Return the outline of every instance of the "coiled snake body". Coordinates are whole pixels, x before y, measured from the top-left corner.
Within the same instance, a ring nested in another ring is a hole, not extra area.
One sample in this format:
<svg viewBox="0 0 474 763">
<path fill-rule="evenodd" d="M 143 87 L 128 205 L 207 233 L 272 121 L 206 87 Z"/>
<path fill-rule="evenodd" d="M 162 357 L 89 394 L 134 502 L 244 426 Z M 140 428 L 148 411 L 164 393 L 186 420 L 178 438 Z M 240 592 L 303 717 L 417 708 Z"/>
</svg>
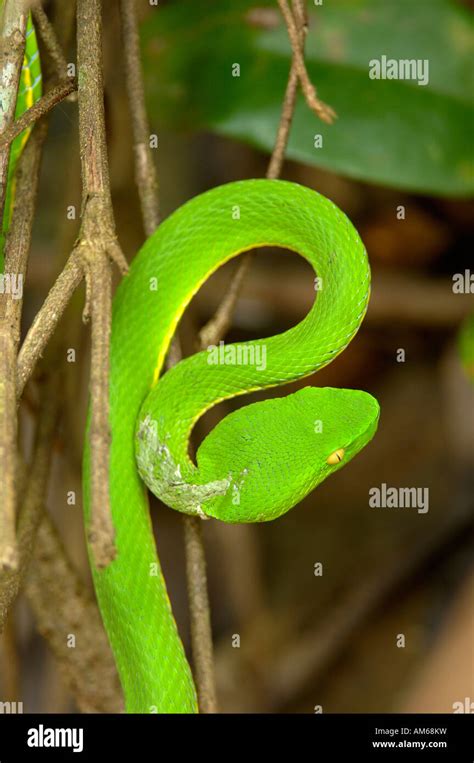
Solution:
<svg viewBox="0 0 474 763">
<path fill-rule="evenodd" d="M 362 391 L 307 387 L 289 396 L 248 405 L 225 417 L 199 446 L 195 465 L 188 455 L 189 436 L 196 420 L 218 401 L 307 376 L 330 362 L 348 345 L 363 319 L 369 296 L 370 273 L 365 250 L 352 224 L 332 202 L 304 187 L 283 181 L 249 180 L 218 187 L 191 200 L 170 216 L 144 244 L 114 297 L 111 349 L 110 422 L 112 434 L 110 473 L 110 492 L 118 556 L 104 571 L 94 570 L 95 587 L 123 685 L 128 712 L 191 712 L 197 709 L 193 681 L 175 625 L 155 549 L 144 483 L 169 506 L 187 513 L 233 522 L 256 522 L 274 519 L 287 511 L 325 479 L 355 456 L 374 434 L 380 412 L 377 401 Z M 184 360 L 160 378 L 167 350 L 182 313 L 200 286 L 220 265 L 242 252 L 258 246 L 279 246 L 297 252 L 314 266 L 320 285 L 315 304 L 303 321 L 279 336 L 228 346 L 215 356 L 206 350 Z M 87 447 L 84 462 L 86 522 L 91 464 Z M 267 362 L 251 362 L 258 356 Z"/>
</svg>

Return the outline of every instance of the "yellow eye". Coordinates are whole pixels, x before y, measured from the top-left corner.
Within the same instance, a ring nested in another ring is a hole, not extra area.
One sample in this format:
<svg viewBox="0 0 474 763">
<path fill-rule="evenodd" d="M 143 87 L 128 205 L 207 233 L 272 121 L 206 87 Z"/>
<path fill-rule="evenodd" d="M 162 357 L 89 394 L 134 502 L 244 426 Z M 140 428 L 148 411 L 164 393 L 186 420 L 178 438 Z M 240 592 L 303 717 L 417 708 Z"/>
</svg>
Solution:
<svg viewBox="0 0 474 763">
<path fill-rule="evenodd" d="M 334 465 L 339 463 L 343 460 L 345 452 L 345 450 L 341 448 L 333 452 L 327 459 L 327 463 L 330 465 Z"/>
</svg>

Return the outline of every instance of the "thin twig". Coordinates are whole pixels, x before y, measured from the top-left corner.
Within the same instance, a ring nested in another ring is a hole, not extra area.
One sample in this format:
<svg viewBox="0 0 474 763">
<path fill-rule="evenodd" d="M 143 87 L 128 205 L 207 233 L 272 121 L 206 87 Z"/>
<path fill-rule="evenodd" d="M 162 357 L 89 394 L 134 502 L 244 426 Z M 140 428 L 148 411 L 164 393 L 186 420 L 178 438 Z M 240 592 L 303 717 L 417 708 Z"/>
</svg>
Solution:
<svg viewBox="0 0 474 763">
<path fill-rule="evenodd" d="M 118 713 L 123 711 L 121 690 L 112 654 L 95 601 L 88 591 L 68 558 L 57 532 L 49 517 L 42 509 L 42 520 L 37 532 L 32 561 L 25 579 L 25 591 L 35 616 L 38 629 L 55 655 L 62 674 L 74 697 L 81 712 Z M 75 647 L 71 649 L 67 639 L 71 636 L 75 636 Z"/>
<path fill-rule="evenodd" d="M 111 515 L 109 493 L 109 454 L 110 438 L 109 415 L 109 361 L 111 318 L 111 281 L 110 260 L 114 260 L 124 274 L 127 264 L 116 237 L 110 193 L 103 98 L 101 5 L 99 0 L 79 0 L 77 7 L 77 48 L 78 68 L 79 132 L 83 189 L 83 216 L 79 240 L 76 250 L 81 259 L 86 279 L 87 296 L 85 318 L 92 317 L 91 379 L 91 402 L 90 439 L 92 471 L 91 480 L 91 516 L 88 535 L 96 565 L 100 568 L 110 563 L 114 557 L 114 530 Z"/>
<path fill-rule="evenodd" d="M 0 578 L 0 632 L 3 627 L 10 608 L 17 596 L 19 591 L 30 560 L 37 530 L 42 514 L 43 499 L 46 491 L 49 474 L 53 439 L 58 413 L 59 389 L 58 374 L 52 373 L 44 389 L 43 402 L 37 430 L 34 454 L 32 463 L 28 471 L 28 483 L 19 514 L 18 527 L 18 564 L 16 570 L 5 572 Z M 17 476 L 26 477 L 26 468 L 17 462 Z M 16 448 L 14 452 L 16 458 Z"/>
<path fill-rule="evenodd" d="M 37 101 L 16 120 L 10 126 L 2 136 L 2 140 L 4 140 L 9 144 L 25 129 L 35 123 L 38 119 L 46 114 L 56 105 L 62 101 L 77 88 L 75 81 L 71 79 L 57 85 L 51 89 Z"/>
<path fill-rule="evenodd" d="M 135 161 L 135 178 L 139 195 L 144 226 L 146 235 L 150 236 L 159 224 L 159 197 L 157 173 L 150 147 L 150 132 L 145 103 L 145 97 L 141 64 L 138 27 L 135 4 L 135 0 L 120 0 L 121 17 L 126 80 L 132 125 Z"/>
<path fill-rule="evenodd" d="M 16 357 L 14 337 L 7 327 L 0 327 L 0 357 L 1 361 L 0 374 L 0 462 L 2 473 L 0 488 L 0 569 L 12 570 L 16 569 L 18 562 L 17 546 L 15 536 L 16 485 L 15 480 L 15 451 L 17 431 L 15 382 L 14 372 Z"/>
<path fill-rule="evenodd" d="M 219 341 L 220 338 L 224 336 L 231 324 L 236 303 L 241 291 L 243 281 L 251 263 L 252 254 L 245 254 L 235 270 L 233 277 L 228 287 L 213 316 L 202 328 L 199 333 L 199 341 L 201 350 Z"/>
<path fill-rule="evenodd" d="M 307 104 L 322 121 L 331 124 L 337 115 L 333 109 L 318 98 L 315 88 L 311 81 L 307 72 L 300 40 L 300 35 L 297 18 L 290 9 L 287 0 L 277 0 L 286 24 L 290 40 L 292 47 L 295 66 Z"/>
<path fill-rule="evenodd" d="M 295 57 L 295 53 L 293 50 L 291 65 L 284 98 L 276 137 L 274 147 L 266 173 L 266 177 L 270 179 L 278 178 L 281 172 L 288 141 L 295 108 L 298 85 L 298 76 Z M 304 0 L 294 0 L 293 4 L 295 19 L 297 19 L 298 29 L 298 42 L 301 50 L 304 50 L 304 44 L 307 31 L 306 9 Z"/>
<path fill-rule="evenodd" d="M 15 569 L 18 562 L 15 535 L 15 515 L 17 496 L 15 475 L 16 461 L 17 420 L 16 367 L 20 330 L 23 288 L 30 246 L 42 148 L 47 126 L 41 124 L 35 129 L 18 163 L 16 180 L 18 197 L 22 201 L 14 205 L 12 221 L 5 248 L 5 277 L 10 278 L 10 288 L 0 296 L 0 461 L 2 472 L 2 479 L 0 483 L 0 568 Z"/>
<path fill-rule="evenodd" d="M 15 379 L 15 367 L 18 337 L 16 325 L 10 327 L 6 312 L 11 311 L 13 296 L 3 287 L 0 304 L 0 470 L 2 477 L 0 484 L 0 569 L 15 570 L 18 560 L 15 533 L 16 491 L 15 480 L 15 462 L 17 427 Z M 26 16 L 23 3 L 18 0 L 6 0 L 3 8 L 0 49 L 0 220 L 3 219 L 10 154 L 10 143 L 3 138 L 14 118 L 18 88 L 20 80 L 25 44 Z M 10 279 L 15 275 L 13 270 L 10 274 L 6 262 L 3 278 L 9 275 Z"/>
<path fill-rule="evenodd" d="M 25 386 L 61 318 L 75 291 L 83 279 L 83 270 L 78 255 L 74 252 L 69 258 L 65 266 L 47 296 L 32 325 L 28 331 L 18 354 L 17 369 L 17 397 L 21 396 Z"/>
<path fill-rule="evenodd" d="M 206 563 L 201 527 L 202 521 L 199 517 L 184 516 L 184 532 L 186 555 L 186 566 L 194 665 L 200 713 L 207 714 L 217 712 L 217 703 L 214 673 L 212 634 L 207 584 Z"/>
<path fill-rule="evenodd" d="M 67 77 L 67 62 L 60 44 L 58 40 L 54 29 L 46 14 L 41 6 L 35 6 L 32 10 L 36 31 L 38 31 L 42 42 L 51 60 L 54 64 L 57 78 L 62 81 Z"/>
</svg>

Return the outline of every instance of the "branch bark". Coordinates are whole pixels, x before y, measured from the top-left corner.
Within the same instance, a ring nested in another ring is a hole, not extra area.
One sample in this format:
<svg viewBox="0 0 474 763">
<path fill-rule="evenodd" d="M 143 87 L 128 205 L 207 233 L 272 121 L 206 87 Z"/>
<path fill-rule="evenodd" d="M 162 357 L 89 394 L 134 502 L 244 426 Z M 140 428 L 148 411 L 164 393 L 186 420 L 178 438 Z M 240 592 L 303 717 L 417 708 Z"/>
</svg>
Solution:
<svg viewBox="0 0 474 763">
<path fill-rule="evenodd" d="M 18 340 L 18 323 L 16 319 L 17 310 L 11 293 L 7 293 L 4 280 L 0 301 L 0 469 L 2 476 L 0 487 L 0 569 L 15 570 L 18 560 L 15 533 L 16 493 L 15 478 L 15 462 L 17 427 L 15 377 L 14 370 L 15 366 Z M 1 21 L 2 33 L 0 53 L 0 220 L 3 219 L 11 142 L 5 139 L 5 134 L 14 119 L 17 95 L 25 46 L 26 16 L 23 3 L 18 0 L 6 0 Z M 15 270 L 8 270 L 13 265 L 10 246 L 10 262 L 6 262 L 3 278 L 16 276 Z"/>
<path fill-rule="evenodd" d="M 56 105 L 62 101 L 69 95 L 76 90 L 76 84 L 73 79 L 62 82 L 51 89 L 17 119 L 10 126 L 3 134 L 2 139 L 10 145 L 12 142 L 22 131 L 30 126 L 47 113 Z"/>
<path fill-rule="evenodd" d="M 111 562 L 115 555 L 114 536 L 109 497 L 109 451 L 110 439 L 109 416 L 109 358 L 111 319 L 111 277 L 110 260 L 114 260 L 124 274 L 127 270 L 127 264 L 116 237 L 110 193 L 103 98 L 101 5 L 99 0 L 79 0 L 77 7 L 77 48 L 78 70 L 79 132 L 83 190 L 83 215 L 79 240 L 75 248 L 81 262 L 86 280 L 86 297 L 85 320 L 92 316 L 92 336 L 90 389 L 91 395 L 91 414 L 89 435 L 93 468 L 91 478 L 91 518 L 88 530 L 88 537 L 97 567 L 102 568 Z"/>
<path fill-rule="evenodd" d="M 29 476 L 28 483 L 19 514 L 18 529 L 18 564 L 16 569 L 5 572 L 0 578 L 0 633 L 3 628 L 10 608 L 18 594 L 30 561 L 36 534 L 42 515 L 43 498 L 46 492 L 49 474 L 53 439 L 58 413 L 59 388 L 56 374 L 49 377 L 49 382 L 45 387 L 43 398 L 43 404 L 37 430 L 34 454 L 32 463 L 28 470 Z M 16 461 L 17 468 L 15 476 L 25 478 L 27 471 L 25 465 Z"/>
<path fill-rule="evenodd" d="M 54 65 L 56 76 L 59 81 L 63 81 L 67 76 L 67 62 L 64 55 L 63 50 L 57 38 L 53 27 L 41 6 L 35 6 L 32 10 L 36 30 L 38 31 L 42 42 L 50 58 Z"/>
<path fill-rule="evenodd" d="M 150 146 L 150 131 L 146 109 L 140 54 L 138 26 L 136 14 L 135 0 L 120 0 L 123 43 L 125 64 L 125 74 L 132 124 L 135 161 L 135 178 L 139 195 L 145 232 L 147 236 L 151 235 L 159 223 L 159 190 L 157 173 Z"/>
<path fill-rule="evenodd" d="M 22 201 L 14 205 L 12 220 L 5 247 L 5 274 L 10 280 L 10 288 L 0 295 L 0 462 L 2 473 L 0 485 L 0 568 L 15 569 L 18 562 L 15 534 L 15 517 L 17 496 L 15 471 L 16 467 L 17 432 L 16 373 L 17 352 L 20 336 L 23 284 L 25 278 L 32 230 L 42 148 L 46 133 L 46 126 L 42 124 L 35 129 L 18 163 L 17 180 L 17 191 Z M 18 294 L 13 287 L 15 282 Z"/>
</svg>

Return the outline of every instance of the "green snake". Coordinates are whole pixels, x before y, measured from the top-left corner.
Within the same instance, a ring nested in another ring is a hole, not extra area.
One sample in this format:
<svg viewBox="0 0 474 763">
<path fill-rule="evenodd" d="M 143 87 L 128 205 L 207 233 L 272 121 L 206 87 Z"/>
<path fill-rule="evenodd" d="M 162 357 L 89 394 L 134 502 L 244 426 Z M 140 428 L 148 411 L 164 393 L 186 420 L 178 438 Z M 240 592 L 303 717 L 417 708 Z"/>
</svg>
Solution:
<svg viewBox="0 0 474 763">
<path fill-rule="evenodd" d="M 307 188 L 285 181 L 247 180 L 222 186 L 196 197 L 172 214 L 145 243 L 116 292 L 113 305 L 110 380 L 110 495 L 117 550 L 116 559 L 102 571 L 91 564 L 98 601 L 119 672 L 128 712 L 191 713 L 198 710 L 195 686 L 172 613 L 158 559 L 149 515 L 146 486 L 169 506 L 187 514 L 233 522 L 258 522 L 276 519 L 298 503 L 321 482 L 349 462 L 370 440 L 378 427 L 379 405 L 371 395 L 357 390 L 305 387 L 288 396 L 247 405 L 226 416 L 203 441 L 193 462 L 188 453 L 191 430 L 203 413 L 222 400 L 304 378 L 328 364 L 349 344 L 363 320 L 370 294 L 370 271 L 364 246 L 350 221 L 331 201 Z M 317 297 L 310 312 L 299 324 L 280 335 L 261 340 L 211 348 L 186 359 L 162 375 L 168 348 L 180 319 L 192 297 L 215 270 L 244 251 L 263 246 L 279 247 L 298 253 L 312 265 L 318 277 Z M 17 114 L 38 97 L 38 79 L 31 76 L 37 61 L 36 45 L 28 47 Z M 90 452 L 87 443 L 84 452 L 84 503 L 86 527 L 90 518 Z M 12 171 L 24 141 L 24 135 L 12 154 Z M 9 211 L 2 228 L 8 229 Z"/>
<path fill-rule="evenodd" d="M 377 401 L 364 391 L 306 387 L 286 397 L 250 404 L 226 416 L 203 441 L 193 462 L 188 454 L 190 434 L 198 418 L 219 401 L 305 377 L 330 363 L 349 343 L 363 319 L 369 298 L 370 272 L 365 249 L 353 225 L 331 201 L 304 187 L 284 181 L 246 180 L 216 188 L 189 201 L 168 218 L 145 243 L 116 292 L 113 305 L 110 380 L 110 421 L 112 436 L 110 459 L 110 494 L 118 557 L 102 572 L 92 567 L 98 600 L 116 660 L 129 712 L 194 712 L 198 707 L 191 673 L 176 628 L 156 552 L 147 503 L 146 486 L 167 505 L 184 513 L 231 522 L 259 522 L 275 519 L 289 510 L 326 478 L 352 459 L 374 435 L 380 413 Z M 168 349 L 178 323 L 193 295 L 219 266 L 242 252 L 261 246 L 279 247 L 299 253 L 315 268 L 320 286 L 313 308 L 298 325 L 278 336 L 201 351 L 161 375 Z M 87 524 L 89 517 L 90 454 L 86 446 L 84 462 L 84 489 Z"/>
</svg>

